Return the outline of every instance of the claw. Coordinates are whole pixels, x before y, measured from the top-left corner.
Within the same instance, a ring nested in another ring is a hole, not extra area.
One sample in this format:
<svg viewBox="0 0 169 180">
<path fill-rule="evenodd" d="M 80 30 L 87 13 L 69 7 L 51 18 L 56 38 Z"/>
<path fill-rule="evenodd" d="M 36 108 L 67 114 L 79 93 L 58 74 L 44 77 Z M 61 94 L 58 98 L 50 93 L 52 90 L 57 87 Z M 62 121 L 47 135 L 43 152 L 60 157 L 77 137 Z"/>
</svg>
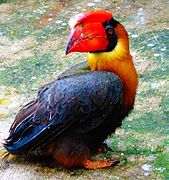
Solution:
<svg viewBox="0 0 169 180">
<path fill-rule="evenodd" d="M 7 150 L 3 149 L 2 151 L 1 149 L 0 156 L 0 160 L 3 160 L 4 159 L 10 154 Z"/>
<path fill-rule="evenodd" d="M 0 153 L 0 158 L 1 162 L 3 160 L 10 161 L 12 160 L 17 156 L 10 153 L 10 152 L 4 149 L 5 150 L 1 150 Z"/>
</svg>

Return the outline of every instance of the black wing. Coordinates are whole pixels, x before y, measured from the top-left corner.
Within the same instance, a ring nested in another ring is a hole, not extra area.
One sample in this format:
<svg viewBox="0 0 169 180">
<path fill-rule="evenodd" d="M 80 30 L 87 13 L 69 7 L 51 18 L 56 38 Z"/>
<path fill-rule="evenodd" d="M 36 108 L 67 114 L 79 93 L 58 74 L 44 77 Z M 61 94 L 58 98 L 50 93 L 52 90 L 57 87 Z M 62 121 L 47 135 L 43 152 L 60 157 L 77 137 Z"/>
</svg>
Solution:
<svg viewBox="0 0 169 180">
<path fill-rule="evenodd" d="M 14 122 L 10 129 L 10 134 L 4 145 L 9 152 L 14 153 L 21 153 L 25 151 L 29 151 L 37 148 L 45 144 L 60 134 L 64 132 L 67 128 L 76 123 L 80 132 L 87 132 L 91 131 L 102 123 L 106 118 L 112 111 L 115 105 L 122 101 L 122 84 L 120 79 L 114 74 L 110 72 L 98 71 L 62 78 L 57 80 L 43 88 L 38 94 L 38 98 L 29 103 L 21 109 L 16 117 Z"/>
</svg>

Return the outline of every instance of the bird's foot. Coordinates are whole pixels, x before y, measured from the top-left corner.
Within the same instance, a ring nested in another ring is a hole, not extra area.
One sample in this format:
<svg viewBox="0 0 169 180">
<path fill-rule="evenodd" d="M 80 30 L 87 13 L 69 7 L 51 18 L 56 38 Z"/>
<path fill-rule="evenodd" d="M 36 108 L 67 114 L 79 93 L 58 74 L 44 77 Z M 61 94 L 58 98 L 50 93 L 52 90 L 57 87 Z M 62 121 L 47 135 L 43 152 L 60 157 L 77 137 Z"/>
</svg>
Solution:
<svg viewBox="0 0 169 180">
<path fill-rule="evenodd" d="M 120 162 L 116 160 L 112 161 L 114 160 L 99 160 L 93 161 L 89 160 L 85 160 L 83 163 L 83 167 L 87 169 L 99 169 L 113 166 L 119 163 Z"/>
<path fill-rule="evenodd" d="M 102 145 L 98 148 L 98 152 L 104 152 L 109 151 L 113 152 L 113 149 L 109 147 L 108 146 L 106 143 L 102 143 Z"/>
<path fill-rule="evenodd" d="M 0 153 L 0 160 L 3 161 L 1 160 L 10 161 L 12 160 L 17 156 L 10 153 L 10 152 L 4 149 L 5 150 L 1 150 Z"/>
</svg>

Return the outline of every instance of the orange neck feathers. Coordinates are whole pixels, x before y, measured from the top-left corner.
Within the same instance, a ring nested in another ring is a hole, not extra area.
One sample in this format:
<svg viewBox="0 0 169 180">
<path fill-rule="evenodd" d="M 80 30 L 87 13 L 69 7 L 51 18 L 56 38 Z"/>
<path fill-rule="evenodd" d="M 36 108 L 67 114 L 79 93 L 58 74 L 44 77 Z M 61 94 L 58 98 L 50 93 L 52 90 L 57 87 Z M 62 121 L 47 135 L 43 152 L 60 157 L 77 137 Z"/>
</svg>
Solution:
<svg viewBox="0 0 169 180">
<path fill-rule="evenodd" d="M 130 54 L 129 45 L 129 41 L 127 33 L 124 28 L 121 24 L 118 24 L 116 28 L 117 39 L 118 39 L 116 47 L 110 52 L 90 53 L 87 54 L 88 64 L 92 71 L 99 70 L 111 71 L 119 76 L 123 83 L 124 91 L 123 99 L 123 103 L 127 109 L 134 105 L 135 98 L 138 82 L 137 77 L 137 73 L 133 63 L 132 57 Z"/>
</svg>

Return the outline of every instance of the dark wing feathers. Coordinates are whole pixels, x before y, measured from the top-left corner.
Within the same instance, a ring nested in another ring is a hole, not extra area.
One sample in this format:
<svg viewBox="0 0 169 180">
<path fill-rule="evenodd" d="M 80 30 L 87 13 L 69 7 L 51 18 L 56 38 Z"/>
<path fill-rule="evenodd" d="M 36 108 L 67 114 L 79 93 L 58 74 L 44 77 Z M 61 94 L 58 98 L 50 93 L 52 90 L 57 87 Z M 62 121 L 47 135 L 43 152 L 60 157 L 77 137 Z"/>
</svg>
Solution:
<svg viewBox="0 0 169 180">
<path fill-rule="evenodd" d="M 29 151 L 42 146 L 57 136 L 64 131 L 73 124 L 77 124 L 77 132 L 83 133 L 84 132 L 88 132 L 92 130 L 101 124 L 112 111 L 114 107 L 114 105 L 120 102 L 122 98 L 122 84 L 119 78 L 114 74 L 109 72 L 99 71 L 84 74 L 61 78 L 50 84 L 45 87 L 39 91 L 38 96 L 36 100 L 32 101 L 22 108 L 16 117 L 14 122 L 10 130 L 10 134 L 4 146 L 12 153 L 20 153 L 25 151 Z"/>
</svg>

